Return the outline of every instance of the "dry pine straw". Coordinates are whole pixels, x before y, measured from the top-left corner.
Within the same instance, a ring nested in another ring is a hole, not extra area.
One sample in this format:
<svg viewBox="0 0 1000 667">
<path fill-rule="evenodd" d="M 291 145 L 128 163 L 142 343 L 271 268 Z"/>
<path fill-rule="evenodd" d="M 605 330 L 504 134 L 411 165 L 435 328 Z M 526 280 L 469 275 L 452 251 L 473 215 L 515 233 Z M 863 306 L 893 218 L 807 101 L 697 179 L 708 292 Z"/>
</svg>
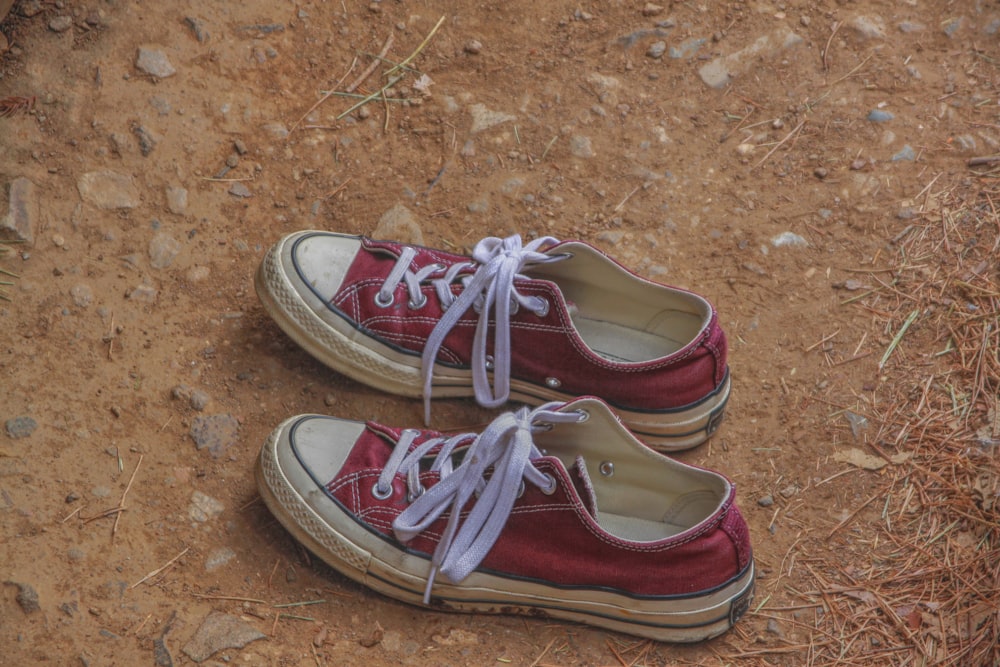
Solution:
<svg viewBox="0 0 1000 667">
<path fill-rule="evenodd" d="M 871 341 L 880 355 L 893 344 L 870 402 L 868 419 L 876 427 L 868 452 L 888 459 L 899 454 L 909 455 L 904 462 L 885 468 L 877 500 L 855 522 L 871 545 L 864 562 L 817 560 L 802 563 L 815 583 L 815 590 L 800 592 L 804 603 L 817 605 L 809 645 L 803 649 L 808 665 L 946 665 L 979 667 L 1000 665 L 1000 355 L 1000 194 L 995 181 L 983 181 L 928 196 L 917 216 L 882 252 L 892 271 L 880 267 L 869 275 L 874 289 L 864 298 L 844 307 L 864 308 L 881 328 L 881 340 Z"/>
</svg>

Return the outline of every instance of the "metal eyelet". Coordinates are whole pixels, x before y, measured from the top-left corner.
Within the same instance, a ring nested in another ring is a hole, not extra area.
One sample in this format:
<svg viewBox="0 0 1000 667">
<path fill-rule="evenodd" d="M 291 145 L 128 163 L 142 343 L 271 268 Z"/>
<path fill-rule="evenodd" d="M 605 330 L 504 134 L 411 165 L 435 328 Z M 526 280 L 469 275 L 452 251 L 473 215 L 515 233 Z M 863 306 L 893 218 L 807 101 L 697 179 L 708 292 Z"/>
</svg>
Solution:
<svg viewBox="0 0 1000 667">
<path fill-rule="evenodd" d="M 389 498 L 393 495 L 393 489 L 391 485 L 389 487 L 387 491 L 385 492 L 380 491 L 379 487 L 379 483 L 380 482 L 376 481 L 372 488 L 371 494 L 375 499 L 380 500 L 385 500 Z"/>
<path fill-rule="evenodd" d="M 485 367 L 487 371 L 493 371 L 495 367 L 494 359 L 492 355 L 485 355 Z"/>
<path fill-rule="evenodd" d="M 390 294 L 387 301 L 383 300 L 382 292 L 380 291 L 376 293 L 374 300 L 376 305 L 380 307 L 385 308 L 393 305 L 394 301 L 394 296 Z"/>
<path fill-rule="evenodd" d="M 548 377 L 544 380 L 547 387 L 555 389 L 561 387 L 561 382 L 558 378 L 554 377 Z"/>
<path fill-rule="evenodd" d="M 411 309 L 419 309 L 426 305 L 428 301 L 427 296 L 421 293 L 421 297 L 420 301 L 415 302 L 411 299 L 408 303 L 408 307 Z"/>
<path fill-rule="evenodd" d="M 407 495 L 407 502 L 412 503 L 418 498 L 422 496 L 426 489 L 422 486 L 420 486 L 415 494 L 408 492 Z"/>
<path fill-rule="evenodd" d="M 550 474 L 545 473 L 545 477 L 549 480 L 549 485 L 541 490 L 545 495 L 550 495 L 554 494 L 558 487 L 555 477 Z"/>
<path fill-rule="evenodd" d="M 578 423 L 583 423 L 589 420 L 590 416 L 589 411 L 582 409 L 577 409 L 576 412 L 580 415 L 578 419 Z"/>
<path fill-rule="evenodd" d="M 614 465 L 612 461 L 602 461 L 599 466 L 599 470 L 601 474 L 606 477 L 612 477 L 614 474 Z"/>
<path fill-rule="evenodd" d="M 546 317 L 549 312 L 550 308 L 550 304 L 548 300 L 542 299 L 543 307 L 539 310 L 533 312 L 537 317 L 542 318 Z"/>
</svg>

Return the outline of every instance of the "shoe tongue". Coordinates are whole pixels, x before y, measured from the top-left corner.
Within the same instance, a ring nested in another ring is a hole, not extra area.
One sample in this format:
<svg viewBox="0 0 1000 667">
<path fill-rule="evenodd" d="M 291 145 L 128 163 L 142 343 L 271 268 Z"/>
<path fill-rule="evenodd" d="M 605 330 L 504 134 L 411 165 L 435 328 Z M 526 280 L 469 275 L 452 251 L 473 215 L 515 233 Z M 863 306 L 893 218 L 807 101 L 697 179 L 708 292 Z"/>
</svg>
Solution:
<svg viewBox="0 0 1000 667">
<path fill-rule="evenodd" d="M 577 456 L 574 462 L 573 468 L 570 472 L 569 476 L 585 508 L 595 521 L 598 519 L 598 511 L 596 495 L 587 468 L 586 462 L 582 456 Z"/>
</svg>

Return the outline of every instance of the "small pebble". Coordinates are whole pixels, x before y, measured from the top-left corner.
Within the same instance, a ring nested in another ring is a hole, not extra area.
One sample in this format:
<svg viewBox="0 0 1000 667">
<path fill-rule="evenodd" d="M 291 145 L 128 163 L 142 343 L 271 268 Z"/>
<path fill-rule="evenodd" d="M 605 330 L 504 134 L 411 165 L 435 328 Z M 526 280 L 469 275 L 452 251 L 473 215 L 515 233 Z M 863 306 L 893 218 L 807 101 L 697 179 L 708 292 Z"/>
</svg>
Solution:
<svg viewBox="0 0 1000 667">
<path fill-rule="evenodd" d="M 63 15 L 65 16 L 56 16 L 49 22 L 48 27 L 55 32 L 64 32 L 68 30 L 72 27 L 73 23 L 72 17 Z"/>
<path fill-rule="evenodd" d="M 892 120 L 895 116 L 890 112 L 879 109 L 875 109 L 870 112 L 867 117 L 868 120 L 874 122 L 886 122 Z"/>
<path fill-rule="evenodd" d="M 33 613 L 40 610 L 39 596 L 36 590 L 30 584 L 14 582 L 8 582 L 18 587 L 18 592 L 16 596 L 16 601 L 25 613 Z"/>
<path fill-rule="evenodd" d="M 817 167 L 813 172 L 816 177 L 820 179 L 825 179 L 828 175 L 828 170 L 823 167 Z"/>
<path fill-rule="evenodd" d="M 21 416 L 9 419 L 5 423 L 6 432 L 11 439 L 17 439 L 29 437 L 35 430 L 38 425 L 34 419 L 28 416 Z"/>
<path fill-rule="evenodd" d="M 252 196 L 252 194 L 248 187 L 243 182 L 235 182 L 229 189 L 229 193 L 235 197 L 244 198 L 248 198 Z"/>
<path fill-rule="evenodd" d="M 194 390 L 191 394 L 189 402 L 192 408 L 198 411 L 203 411 L 207 406 L 210 401 L 209 395 L 205 392 L 201 390 Z"/>
<path fill-rule="evenodd" d="M 761 507 L 771 507 L 774 503 L 773 496 L 769 495 L 765 495 L 757 500 L 757 504 Z"/>
<path fill-rule="evenodd" d="M 482 43 L 477 40 L 469 40 L 464 46 L 464 51 L 469 54 L 473 55 L 477 55 L 481 53 L 483 47 Z"/>
</svg>

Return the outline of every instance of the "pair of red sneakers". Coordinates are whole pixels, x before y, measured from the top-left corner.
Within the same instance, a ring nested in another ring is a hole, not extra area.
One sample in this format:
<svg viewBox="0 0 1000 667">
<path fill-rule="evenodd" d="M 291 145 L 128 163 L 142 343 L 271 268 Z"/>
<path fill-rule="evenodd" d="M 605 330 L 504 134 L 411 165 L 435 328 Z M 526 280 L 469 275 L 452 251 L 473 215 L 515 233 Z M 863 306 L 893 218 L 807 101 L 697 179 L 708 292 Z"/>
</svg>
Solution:
<svg viewBox="0 0 1000 667">
<path fill-rule="evenodd" d="M 640 278 L 586 243 L 542 238 L 524 244 L 519 237 L 483 239 L 469 256 L 334 233 L 307 231 L 286 236 L 268 251 L 256 274 L 256 290 L 268 313 L 291 338 L 326 365 L 361 382 L 392 393 L 423 398 L 428 422 L 431 397 L 472 396 L 485 407 L 499 407 L 511 400 L 534 405 L 501 415 L 482 432 L 448 436 L 426 429 L 403 429 L 316 415 L 289 418 L 272 433 L 261 453 L 256 474 L 262 497 L 277 518 L 299 540 L 341 573 L 395 599 L 450 610 L 548 615 L 665 641 L 696 641 L 724 633 L 747 609 L 752 595 L 754 571 L 747 526 L 734 503 L 734 486 L 723 475 L 680 463 L 658 452 L 690 448 L 708 439 L 721 420 L 730 389 L 726 341 L 712 306 L 700 296 Z"/>
</svg>

